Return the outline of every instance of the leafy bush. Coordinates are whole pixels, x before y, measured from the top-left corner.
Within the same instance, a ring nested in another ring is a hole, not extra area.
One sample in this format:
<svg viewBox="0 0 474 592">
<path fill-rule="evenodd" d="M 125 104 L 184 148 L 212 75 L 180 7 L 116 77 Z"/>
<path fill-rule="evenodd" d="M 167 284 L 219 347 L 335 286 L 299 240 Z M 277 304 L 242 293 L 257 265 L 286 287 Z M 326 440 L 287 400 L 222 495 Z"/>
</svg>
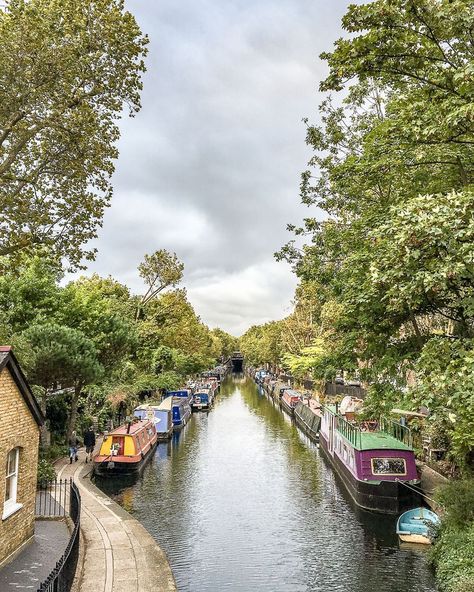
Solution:
<svg viewBox="0 0 474 592">
<path fill-rule="evenodd" d="M 474 480 L 470 479 L 464 479 L 466 480 L 454 481 L 441 488 L 437 495 L 437 500 L 444 509 L 446 513 L 443 519 L 443 525 L 447 528 L 452 528 L 461 530 L 474 524 Z"/>
<path fill-rule="evenodd" d="M 442 528 L 441 534 L 434 547 L 432 554 L 432 558 L 436 568 L 436 574 L 440 590 L 443 592 L 474 592 L 474 526 L 472 523 L 469 528 L 459 530 L 451 527 L 447 528 Z"/>
<path fill-rule="evenodd" d="M 444 592 L 474 592 L 474 480 L 455 481 L 448 484 L 439 491 L 437 499 L 445 510 L 439 535 L 432 552 L 432 560 L 436 567 L 436 573 L 440 589 Z"/>
<path fill-rule="evenodd" d="M 44 486 L 49 482 L 55 479 L 56 473 L 54 467 L 50 462 L 44 458 L 39 460 L 38 467 L 37 478 L 37 482 L 39 486 Z"/>
</svg>

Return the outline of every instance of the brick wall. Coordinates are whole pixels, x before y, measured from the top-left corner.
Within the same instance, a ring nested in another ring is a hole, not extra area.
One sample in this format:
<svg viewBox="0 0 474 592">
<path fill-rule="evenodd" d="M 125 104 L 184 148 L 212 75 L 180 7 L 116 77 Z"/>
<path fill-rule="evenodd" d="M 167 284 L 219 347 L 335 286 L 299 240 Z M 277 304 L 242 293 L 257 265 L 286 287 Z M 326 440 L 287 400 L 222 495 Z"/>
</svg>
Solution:
<svg viewBox="0 0 474 592">
<path fill-rule="evenodd" d="M 0 564 L 34 534 L 35 501 L 38 455 L 39 429 L 37 424 L 10 374 L 9 369 L 5 368 L 0 372 Z M 15 447 L 20 447 L 18 473 L 17 502 L 24 505 L 21 509 L 6 519 L 2 520 L 6 484 L 5 480 L 6 462 L 8 452 Z"/>
</svg>

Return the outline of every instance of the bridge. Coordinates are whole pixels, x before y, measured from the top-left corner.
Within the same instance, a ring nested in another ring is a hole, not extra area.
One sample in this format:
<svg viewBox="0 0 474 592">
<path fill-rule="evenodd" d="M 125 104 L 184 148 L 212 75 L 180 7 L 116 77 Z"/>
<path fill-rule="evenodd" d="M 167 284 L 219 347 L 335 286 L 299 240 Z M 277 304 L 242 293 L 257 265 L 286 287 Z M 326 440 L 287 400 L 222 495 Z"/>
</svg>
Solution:
<svg viewBox="0 0 474 592">
<path fill-rule="evenodd" d="M 244 362 L 244 357 L 242 353 L 240 352 L 234 352 L 230 357 L 228 361 L 229 361 L 231 368 L 232 372 L 235 373 L 241 373 L 243 372 Z"/>
</svg>

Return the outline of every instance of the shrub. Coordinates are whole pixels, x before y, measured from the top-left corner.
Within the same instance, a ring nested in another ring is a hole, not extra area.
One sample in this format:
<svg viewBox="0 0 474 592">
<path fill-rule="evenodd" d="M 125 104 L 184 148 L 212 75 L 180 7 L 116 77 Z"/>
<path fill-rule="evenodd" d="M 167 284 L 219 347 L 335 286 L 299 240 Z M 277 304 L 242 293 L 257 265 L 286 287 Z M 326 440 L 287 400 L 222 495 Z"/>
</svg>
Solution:
<svg viewBox="0 0 474 592">
<path fill-rule="evenodd" d="M 464 479 L 466 480 L 454 481 L 441 488 L 436 497 L 438 501 L 445 511 L 445 516 L 443 520 L 443 525 L 456 529 L 463 529 L 474 523 L 474 479 Z"/>
<path fill-rule="evenodd" d="M 432 552 L 432 560 L 436 567 L 436 574 L 441 592 L 474 592 L 474 480 L 453 481 L 442 488 L 436 497 L 445 510 L 440 531 Z"/>
<path fill-rule="evenodd" d="M 37 478 L 37 482 L 38 486 L 43 487 L 49 482 L 55 479 L 56 473 L 54 467 L 50 462 L 44 458 L 39 460 L 38 467 Z"/>
</svg>

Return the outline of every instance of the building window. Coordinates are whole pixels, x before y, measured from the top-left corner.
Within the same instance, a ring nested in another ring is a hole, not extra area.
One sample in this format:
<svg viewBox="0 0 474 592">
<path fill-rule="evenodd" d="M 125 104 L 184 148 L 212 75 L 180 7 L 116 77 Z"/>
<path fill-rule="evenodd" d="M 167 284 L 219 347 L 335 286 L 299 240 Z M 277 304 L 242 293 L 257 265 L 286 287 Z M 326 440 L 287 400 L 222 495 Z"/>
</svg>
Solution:
<svg viewBox="0 0 474 592">
<path fill-rule="evenodd" d="M 23 506 L 17 502 L 18 469 L 19 461 L 19 448 L 14 448 L 8 453 L 6 465 L 6 482 L 4 507 L 2 519 L 6 519 Z"/>
</svg>

